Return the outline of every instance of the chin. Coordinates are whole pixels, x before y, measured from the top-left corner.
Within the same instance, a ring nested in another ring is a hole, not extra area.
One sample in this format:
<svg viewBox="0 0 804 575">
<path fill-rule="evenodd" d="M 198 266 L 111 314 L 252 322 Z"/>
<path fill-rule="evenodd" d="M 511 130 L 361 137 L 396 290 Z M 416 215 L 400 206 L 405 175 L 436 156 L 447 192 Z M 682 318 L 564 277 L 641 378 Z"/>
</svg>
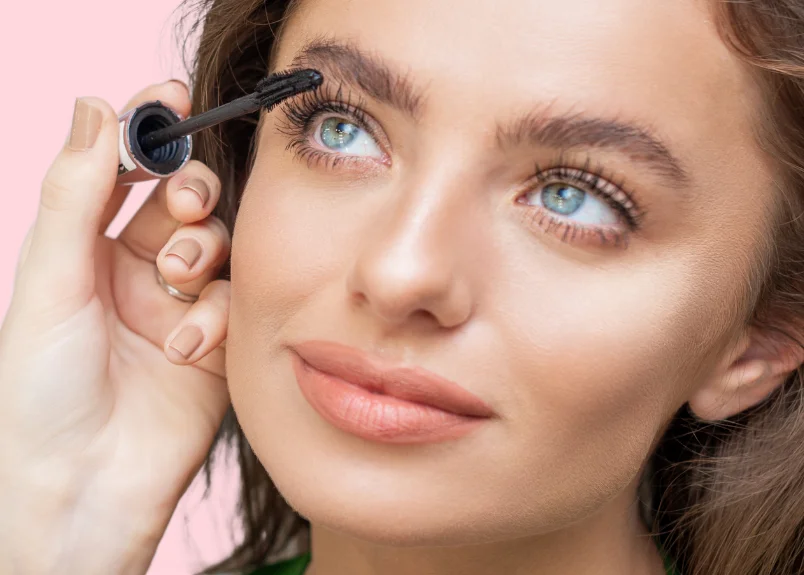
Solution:
<svg viewBox="0 0 804 575">
<path fill-rule="evenodd" d="M 484 504 L 476 497 L 453 497 L 449 500 L 435 490 L 417 487 L 414 482 L 403 482 L 393 489 L 379 479 L 371 485 L 356 486 L 343 477 L 334 481 L 330 478 L 326 483 L 309 475 L 300 476 L 285 467 L 272 479 L 280 492 L 291 507 L 314 525 L 372 543 L 396 547 L 421 547 L 475 545 L 521 537 L 523 528 L 540 532 L 540 527 L 532 524 L 527 526 L 511 519 L 516 514 L 514 510 L 503 511 L 499 506 L 503 502 L 491 501 Z M 465 501 L 474 501 L 477 505 L 473 507 L 466 506 Z"/>
<path fill-rule="evenodd" d="M 461 518 L 466 530 L 448 516 L 437 517 L 430 511 L 426 513 L 416 513 L 418 506 L 413 507 L 401 499 L 394 505 L 375 506 L 367 501 L 359 505 L 338 499 L 325 499 L 326 493 L 319 492 L 315 494 L 307 493 L 288 493 L 285 497 L 289 504 L 301 515 L 317 526 L 376 544 L 398 547 L 457 546 L 493 541 L 491 535 L 477 532 L 477 528 L 465 525 L 466 517 Z M 483 524 L 479 516 L 474 525 Z"/>
</svg>

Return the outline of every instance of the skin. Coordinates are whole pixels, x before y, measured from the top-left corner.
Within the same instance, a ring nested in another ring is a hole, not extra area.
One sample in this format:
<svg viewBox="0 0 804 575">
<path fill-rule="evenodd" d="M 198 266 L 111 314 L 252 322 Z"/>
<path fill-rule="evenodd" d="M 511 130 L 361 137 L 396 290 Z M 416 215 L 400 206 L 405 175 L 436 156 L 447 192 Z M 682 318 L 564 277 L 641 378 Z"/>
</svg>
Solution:
<svg viewBox="0 0 804 575">
<path fill-rule="evenodd" d="M 527 574 L 664 573 L 657 553 L 637 515 L 636 491 L 638 475 L 670 418 L 687 401 L 701 418 L 722 419 L 764 398 L 781 380 L 785 367 L 754 351 L 761 338 L 738 321 L 739 289 L 757 255 L 770 205 L 773 172 L 752 138 L 752 120 L 759 96 L 748 75 L 719 38 L 705 3 L 630 0 L 542 2 L 447 1 L 309 0 L 285 28 L 275 67 L 285 69 L 308 41 L 321 36 L 349 42 L 401 70 L 424 92 L 424 109 L 417 121 L 353 89 L 387 137 L 387 162 L 365 158 L 332 168 L 299 160 L 280 131 L 282 111 L 263 117 L 254 167 L 243 197 L 233 239 L 231 312 L 227 345 L 227 371 L 231 400 L 252 447 L 289 503 L 312 522 L 312 574 L 509 573 Z M 646 214 L 641 229 L 630 235 L 627 249 L 563 242 L 533 223 L 533 210 L 513 201 L 537 161 L 548 161 L 559 152 L 531 144 L 498 149 L 495 127 L 521 113 L 548 109 L 554 112 L 577 112 L 649 125 L 686 168 L 690 183 L 674 189 L 629 153 L 576 149 L 567 158 L 591 158 L 627 184 Z M 405 446 L 374 443 L 344 433 L 327 424 L 304 399 L 296 383 L 287 345 L 313 339 L 335 341 L 428 369 L 457 382 L 489 403 L 500 417 L 465 438 L 444 444 Z"/>
</svg>

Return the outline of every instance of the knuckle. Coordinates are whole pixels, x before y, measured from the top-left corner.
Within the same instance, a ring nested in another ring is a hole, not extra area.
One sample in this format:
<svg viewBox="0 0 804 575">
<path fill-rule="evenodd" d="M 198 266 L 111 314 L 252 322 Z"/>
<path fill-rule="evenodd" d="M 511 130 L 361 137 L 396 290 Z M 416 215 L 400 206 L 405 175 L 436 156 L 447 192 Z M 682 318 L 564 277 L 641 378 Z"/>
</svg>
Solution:
<svg viewBox="0 0 804 575">
<path fill-rule="evenodd" d="M 209 302 L 228 314 L 230 291 L 230 281 L 222 279 L 216 279 L 207 284 L 200 293 L 199 297 L 199 301 L 203 300 Z"/>
<path fill-rule="evenodd" d="M 42 207 L 55 212 L 62 212 L 70 209 L 75 205 L 77 193 L 59 179 L 51 177 L 46 177 L 42 183 L 40 201 Z"/>
<path fill-rule="evenodd" d="M 211 312 L 215 314 L 216 317 L 219 317 L 225 320 L 228 318 L 229 312 L 229 301 L 222 298 L 215 298 L 207 301 L 210 307 Z"/>
<path fill-rule="evenodd" d="M 193 304 L 191 312 L 194 323 L 205 326 L 205 332 L 215 331 L 225 319 L 228 313 L 228 309 L 224 307 L 219 301 L 205 297 L 202 294 L 197 301 Z"/>
<path fill-rule="evenodd" d="M 222 315 L 226 314 L 226 309 L 221 306 L 220 302 L 212 299 L 205 299 L 203 300 L 199 299 L 199 306 L 208 319 L 208 323 L 218 323 Z"/>
<path fill-rule="evenodd" d="M 47 172 L 41 184 L 41 201 L 44 206 L 52 210 L 61 211 L 69 209 L 81 201 L 86 195 L 81 188 L 89 188 L 99 185 L 95 176 L 97 171 L 85 162 L 66 162 L 64 158 L 60 158 Z"/>
<path fill-rule="evenodd" d="M 231 235 L 229 230 L 225 223 L 217 216 L 212 215 L 207 218 L 207 226 L 219 237 L 223 239 L 228 243 L 231 241 Z"/>
</svg>

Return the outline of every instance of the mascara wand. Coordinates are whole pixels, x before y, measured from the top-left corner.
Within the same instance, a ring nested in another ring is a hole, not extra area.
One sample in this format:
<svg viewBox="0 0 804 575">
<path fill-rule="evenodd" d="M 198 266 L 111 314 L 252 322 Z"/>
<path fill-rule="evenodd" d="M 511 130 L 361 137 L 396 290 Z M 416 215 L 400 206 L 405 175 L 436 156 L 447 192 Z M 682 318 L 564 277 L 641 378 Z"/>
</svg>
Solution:
<svg viewBox="0 0 804 575">
<path fill-rule="evenodd" d="M 234 118 L 255 112 L 261 108 L 265 108 L 269 111 L 283 100 L 298 94 L 319 87 L 323 81 L 323 76 L 316 70 L 307 69 L 274 74 L 260 81 L 253 93 L 198 115 L 161 129 L 149 133 L 139 139 L 140 147 L 147 153 L 173 141 Z"/>
<path fill-rule="evenodd" d="M 126 185 L 151 179 L 171 177 L 190 160 L 192 149 L 192 134 L 228 120 L 244 116 L 263 108 L 269 111 L 284 100 L 300 93 L 315 89 L 323 83 L 323 77 L 317 70 L 303 69 L 274 74 L 261 80 L 253 93 L 190 118 L 182 120 L 174 111 L 158 101 L 147 102 L 119 117 L 119 159 L 117 184 Z"/>
</svg>

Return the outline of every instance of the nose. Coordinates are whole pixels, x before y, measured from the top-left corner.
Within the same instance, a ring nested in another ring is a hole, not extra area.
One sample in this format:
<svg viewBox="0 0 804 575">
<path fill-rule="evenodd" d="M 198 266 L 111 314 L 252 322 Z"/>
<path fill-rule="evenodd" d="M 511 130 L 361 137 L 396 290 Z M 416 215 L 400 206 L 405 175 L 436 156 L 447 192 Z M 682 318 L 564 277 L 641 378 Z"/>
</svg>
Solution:
<svg viewBox="0 0 804 575">
<path fill-rule="evenodd" d="M 466 322 L 471 315 L 474 303 L 466 250 L 471 242 L 464 242 L 467 226 L 465 209 L 451 209 L 445 194 L 439 194 L 437 190 L 422 191 L 395 205 L 394 210 L 378 220 L 368 237 L 364 238 L 348 278 L 348 289 L 352 299 L 386 325 L 397 326 L 413 320 L 425 318 L 444 328 L 454 328 Z"/>
</svg>

